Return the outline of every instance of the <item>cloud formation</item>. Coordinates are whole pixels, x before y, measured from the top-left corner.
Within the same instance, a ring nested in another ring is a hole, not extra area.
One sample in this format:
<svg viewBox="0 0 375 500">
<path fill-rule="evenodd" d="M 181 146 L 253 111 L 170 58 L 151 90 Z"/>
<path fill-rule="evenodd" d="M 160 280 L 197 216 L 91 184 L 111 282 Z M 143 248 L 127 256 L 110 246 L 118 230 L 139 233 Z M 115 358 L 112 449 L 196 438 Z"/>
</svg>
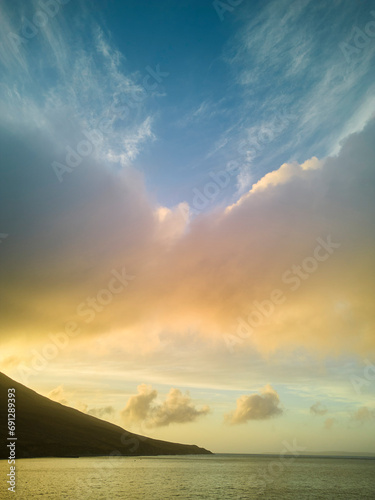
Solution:
<svg viewBox="0 0 375 500">
<path fill-rule="evenodd" d="M 371 422 L 375 420 L 375 409 L 369 409 L 368 407 L 364 406 L 362 407 L 361 407 L 351 416 L 351 420 L 355 421 L 361 424 L 367 423 Z"/>
<path fill-rule="evenodd" d="M 152 389 L 150 385 L 142 384 L 137 387 L 138 394 L 130 397 L 125 407 L 121 412 L 121 416 L 125 423 L 130 424 L 136 424 L 145 421 L 149 415 L 151 408 L 152 402 L 156 399 L 157 395 L 157 391 Z"/>
<path fill-rule="evenodd" d="M 129 98 L 137 87 L 137 79 L 127 71 L 119 54 L 109 46 L 101 30 L 93 29 L 96 52 L 90 58 L 87 46 L 67 27 L 48 25 L 29 46 L 44 45 L 57 77 L 49 79 L 47 89 L 39 87 L 39 67 L 32 57 L 24 61 L 26 69 L 12 71 L 17 62 L 4 56 L 2 63 L 5 69 L 0 88 L 2 95 L 0 125 L 3 131 L 0 144 L 6 163 L 0 190 L 0 229 L 10 235 L 1 247 L 2 266 L 0 275 L 3 285 L 0 296 L 4 305 L 3 332 L 9 332 L 2 354 L 8 365 L 11 355 L 30 361 L 32 348 L 41 349 L 50 341 L 49 335 L 61 333 L 69 321 L 76 321 L 79 333 L 64 349 L 91 349 L 87 341 L 103 335 L 108 350 L 139 351 L 158 350 L 166 333 L 180 338 L 191 330 L 203 339 L 224 344 L 223 335 L 241 333 L 238 318 L 246 319 L 256 303 L 267 300 L 274 289 L 281 289 L 287 299 L 252 333 L 251 342 L 262 354 L 280 350 L 293 352 L 299 345 L 316 354 L 375 353 L 374 327 L 375 315 L 370 297 L 374 296 L 374 282 L 371 278 L 375 240 L 373 223 L 374 199 L 371 187 L 375 182 L 373 165 L 375 121 L 370 121 L 365 129 L 347 138 L 336 156 L 279 164 L 230 207 L 220 206 L 189 221 L 183 214 L 189 209 L 182 199 L 177 206 L 161 207 L 147 189 L 142 173 L 126 164 L 137 156 L 144 141 L 153 139 L 152 120 L 142 105 L 131 111 L 129 125 L 110 120 L 110 133 L 95 145 L 95 150 L 58 183 L 51 162 L 65 158 L 67 145 L 75 149 L 85 130 L 93 128 L 113 97 Z M 310 257 L 318 239 L 329 236 L 341 246 L 328 261 L 320 262 L 315 273 L 298 279 L 302 286 L 294 293 L 282 278 L 283 274 Z M 123 292 L 113 295 L 109 304 L 105 291 L 114 270 L 124 269 L 135 278 Z M 69 49 L 76 44 L 82 49 L 73 69 Z M 248 47 L 256 47 L 265 40 L 259 33 Z M 18 88 L 24 77 L 29 82 L 21 96 Z M 295 70 L 304 75 L 304 61 L 302 57 Z M 100 72 L 102 66 L 108 68 L 110 78 Z M 287 57 L 291 72 L 296 59 Z M 63 23 L 63 18 L 56 16 L 50 23 Z M 283 45 L 289 43 L 286 30 L 282 37 Z M 247 341 L 241 338 L 241 348 L 246 349 Z M 12 16 L 3 16 L 9 23 Z"/>
<path fill-rule="evenodd" d="M 121 412 L 121 417 L 126 425 L 137 424 L 144 424 L 150 428 L 167 426 L 174 423 L 187 423 L 195 421 L 199 417 L 209 414 L 209 407 L 205 406 L 200 409 L 196 408 L 191 399 L 188 392 L 184 395 L 179 389 L 171 388 L 164 402 L 155 405 L 154 401 L 157 397 L 157 391 L 152 389 L 152 387 L 142 384 L 137 387 L 138 394 L 130 397 L 125 407 Z"/>
<path fill-rule="evenodd" d="M 336 422 L 336 419 L 334 418 L 327 418 L 324 423 L 324 428 L 327 430 L 331 430 L 333 426 Z"/>
<path fill-rule="evenodd" d="M 59 385 L 48 393 L 47 396 L 50 399 L 63 405 L 72 407 L 82 412 L 96 417 L 102 419 L 106 420 L 110 420 L 114 418 L 116 411 L 114 407 L 110 406 L 97 407 L 91 408 L 85 403 L 80 400 L 75 399 L 74 394 L 70 393 L 65 390 L 63 385 Z"/>
<path fill-rule="evenodd" d="M 310 411 L 312 414 L 321 416 L 326 414 L 327 412 L 327 408 L 319 402 L 317 402 L 310 407 Z"/>
<path fill-rule="evenodd" d="M 237 405 L 234 411 L 225 415 L 225 421 L 230 424 L 243 424 L 251 420 L 263 420 L 278 416 L 280 416 L 283 412 L 278 394 L 268 383 L 265 387 L 260 390 L 260 394 L 244 395 L 237 399 Z"/>
<path fill-rule="evenodd" d="M 69 403 L 67 399 L 66 398 L 66 394 L 63 385 L 60 385 L 49 392 L 47 395 L 48 398 L 63 405 L 68 405 Z"/>
<path fill-rule="evenodd" d="M 78 168 L 63 188 L 45 170 L 48 151 L 38 134 L 21 143 L 9 132 L 2 145 L 8 156 L 9 171 L 0 189 L 3 209 L 1 223 L 13 236 L 2 249 L 3 266 L 0 272 L 5 285 L 1 293 L 5 305 L 4 328 L 12 330 L 13 336 L 46 342 L 50 332 L 58 333 L 70 319 L 76 321 L 81 329 L 81 338 L 110 331 L 121 332 L 127 349 L 154 346 L 160 331 L 173 331 L 177 335 L 192 328 L 203 336 L 221 338 L 225 333 L 238 331 L 238 316 L 245 318 L 253 308 L 253 303 L 268 299 L 273 289 L 281 288 L 288 299 L 254 333 L 252 339 L 260 350 L 291 349 L 298 345 L 324 352 L 375 352 L 374 337 L 368 334 L 375 323 L 371 301 L 373 282 L 370 278 L 374 245 L 372 214 L 375 202 L 368 186 L 373 184 L 374 126 L 373 121 L 363 133 L 350 137 L 338 157 L 326 159 L 322 168 L 301 170 L 298 176 L 292 176 L 285 182 L 245 195 L 229 210 L 199 216 L 188 225 L 178 208 L 161 210 L 151 203 L 139 174 L 131 169 L 125 172 L 111 172 L 96 162 Z M 318 238 L 329 235 L 342 246 L 329 260 L 320 263 L 317 271 L 308 280 L 300 279 L 301 288 L 293 294 L 282 280 L 283 273 L 312 254 Z M 79 305 L 107 285 L 113 269 L 121 270 L 123 266 L 135 278 L 124 292 L 116 296 L 108 307 L 97 306 L 102 309 L 89 324 L 79 312 Z M 26 172 L 22 166 L 35 158 Z"/>
<path fill-rule="evenodd" d="M 195 407 L 188 392 L 184 395 L 179 389 L 172 388 L 168 394 L 165 401 L 162 404 L 152 408 L 148 424 L 149 427 L 156 427 L 167 426 L 172 423 L 187 423 L 192 422 L 201 416 L 207 415 L 210 411 L 208 406 L 206 405 L 199 409 Z"/>
<path fill-rule="evenodd" d="M 114 407 L 110 406 L 105 406 L 107 407 L 97 407 L 89 409 L 86 413 L 89 415 L 95 416 L 95 417 L 106 420 L 106 419 L 111 418 L 115 415 L 115 411 Z"/>
<path fill-rule="evenodd" d="M 353 35 L 353 28 L 356 24 L 362 28 L 372 19 L 369 2 L 363 9 L 366 17 L 361 17 L 362 11 L 349 1 L 328 4 L 309 0 L 298 2 L 287 0 L 273 0 L 266 3 L 257 16 L 250 16 L 227 49 L 227 57 L 245 97 L 240 112 L 240 127 L 234 129 L 237 133 L 226 131 L 225 137 L 246 145 L 243 149 L 246 154 L 243 160 L 245 172 L 268 164 L 281 152 L 291 151 L 293 158 L 306 158 L 306 152 L 325 156 L 338 149 L 341 138 L 361 129 L 361 125 L 372 115 L 374 103 L 373 90 L 373 66 L 375 54 L 375 46 L 369 40 L 365 50 L 356 50 L 356 55 L 349 64 L 339 47 L 344 42 L 348 42 Z M 277 115 L 280 107 L 287 108 L 294 117 L 292 125 L 286 125 L 293 131 L 283 136 L 282 141 L 277 141 L 277 132 L 271 121 Z M 318 21 L 324 13 L 325 19 L 335 19 L 337 30 L 331 28 L 330 23 Z M 257 99 L 261 89 L 266 92 L 266 99 Z M 253 162 L 254 152 L 262 157 Z M 302 91 L 289 92 L 291 86 Z M 364 91 L 360 93 L 356 92 L 360 86 Z M 267 141 L 260 140 L 267 134 Z M 273 145 L 274 137 L 277 145 Z"/>
</svg>

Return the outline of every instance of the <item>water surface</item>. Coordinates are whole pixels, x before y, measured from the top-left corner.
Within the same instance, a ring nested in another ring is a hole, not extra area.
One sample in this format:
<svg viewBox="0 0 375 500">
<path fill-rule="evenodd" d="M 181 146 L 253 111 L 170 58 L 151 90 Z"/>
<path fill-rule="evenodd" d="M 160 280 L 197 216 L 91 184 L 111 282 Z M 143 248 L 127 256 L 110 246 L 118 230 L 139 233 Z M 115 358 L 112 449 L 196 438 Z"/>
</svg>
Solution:
<svg viewBox="0 0 375 500">
<path fill-rule="evenodd" d="M 2 484 L 0 498 L 12 498 L 27 500 L 40 498 L 62 500 L 88 499 L 93 500 L 112 499 L 152 500 L 187 499 L 211 499 L 240 500 L 261 498 L 282 500 L 329 499 L 336 500 L 375 499 L 375 460 L 363 459 L 308 458 L 280 459 L 276 456 L 232 455 L 204 455 L 198 456 L 67 458 L 24 459 L 17 461 L 17 494 L 6 493 L 6 476 L 9 467 L 6 461 L 0 461 Z"/>
</svg>

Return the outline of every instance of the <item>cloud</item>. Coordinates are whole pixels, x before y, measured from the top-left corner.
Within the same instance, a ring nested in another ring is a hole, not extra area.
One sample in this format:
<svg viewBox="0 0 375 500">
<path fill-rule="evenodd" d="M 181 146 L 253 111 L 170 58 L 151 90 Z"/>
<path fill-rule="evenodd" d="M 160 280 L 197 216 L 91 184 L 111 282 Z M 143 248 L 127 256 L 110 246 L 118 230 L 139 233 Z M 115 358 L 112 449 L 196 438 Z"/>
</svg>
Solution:
<svg viewBox="0 0 375 500">
<path fill-rule="evenodd" d="M 281 415 L 283 411 L 280 405 L 280 400 L 278 394 L 270 385 L 267 385 L 260 390 L 260 394 L 244 395 L 237 399 L 237 405 L 234 411 L 225 415 L 225 421 L 230 424 L 243 424 L 250 420 L 264 420 Z"/>
<path fill-rule="evenodd" d="M 178 206 L 161 207 L 155 198 L 153 186 L 148 192 L 143 174 L 130 166 L 123 168 L 119 154 L 124 154 L 124 162 L 135 158 L 145 140 L 152 140 L 152 113 L 140 105 L 124 126 L 111 121 L 111 133 L 59 183 L 51 167 L 52 161 L 65 161 L 67 146 L 76 149 L 85 127 L 95 127 L 115 95 L 129 97 L 137 86 L 137 80 L 101 32 L 94 29 L 97 54 L 80 36 L 80 31 L 64 25 L 64 16 L 56 15 L 39 35 L 29 42 L 30 58 L 26 58 L 28 72 L 14 70 L 15 62 L 3 57 L 4 74 L 0 89 L 2 93 L 0 147 L 5 159 L 0 190 L 0 229 L 10 235 L 1 249 L 2 265 L 0 275 L 3 286 L 0 297 L 4 305 L 3 332 L 12 332 L 5 342 L 4 353 L 29 361 L 31 348 L 41 351 L 50 341 L 50 335 L 61 335 L 69 321 L 76 321 L 80 332 L 65 348 L 66 357 L 76 350 L 96 356 L 94 339 L 105 338 L 106 352 L 157 352 L 165 336 L 170 334 L 177 342 L 192 331 L 200 340 L 225 345 L 223 336 L 229 333 L 239 336 L 239 317 L 246 322 L 255 305 L 268 300 L 273 290 L 281 289 L 287 299 L 252 332 L 251 340 L 240 337 L 240 348 L 246 350 L 250 344 L 265 355 L 279 350 L 293 352 L 301 346 L 314 354 L 375 353 L 375 341 L 371 333 L 375 325 L 375 315 L 370 297 L 375 293 L 371 276 L 375 243 L 373 227 L 374 199 L 370 186 L 375 183 L 373 166 L 375 123 L 373 119 L 362 131 L 347 138 L 336 156 L 273 165 L 273 171 L 229 207 L 221 206 L 188 222 L 181 213 L 189 209 L 182 199 Z M 341 246 L 328 260 L 319 263 L 316 272 L 301 279 L 299 289 L 293 292 L 281 276 L 311 257 L 318 237 L 325 238 L 329 235 Z M 104 305 L 101 291 L 107 287 L 113 271 L 124 269 L 136 278 L 121 293 L 113 295 L 109 304 Z M 44 54 L 57 76 L 40 85 L 40 53 Z M 251 48 L 267 41 L 257 32 L 246 46 Z M 80 312 L 89 299 L 96 306 L 88 306 L 93 321 Z M 289 44 L 287 32 L 276 32 L 285 45 Z M 44 51 L 33 53 L 40 40 Z M 81 47 L 72 55 L 70 47 Z M 294 57 L 285 55 L 292 66 Z M 270 47 L 278 54 L 278 46 Z"/>
<path fill-rule="evenodd" d="M 136 130 L 130 131 L 123 140 L 121 151 L 117 154 L 111 150 L 107 153 L 107 159 L 113 162 L 118 162 L 125 167 L 130 165 L 136 159 L 140 152 L 141 148 L 147 140 L 156 138 L 151 129 L 151 117 L 147 117 L 144 122 L 137 126 Z"/>
<path fill-rule="evenodd" d="M 336 419 L 334 418 L 327 418 L 324 423 L 324 427 L 327 431 L 328 430 L 332 429 L 333 425 L 336 423 Z"/>
<path fill-rule="evenodd" d="M 114 407 L 110 406 L 105 406 L 107 407 L 97 407 L 89 409 L 85 412 L 89 415 L 91 415 L 101 419 L 106 419 L 111 418 L 115 415 L 115 411 Z"/>
<path fill-rule="evenodd" d="M 351 420 L 361 424 L 368 423 L 374 420 L 375 420 L 375 409 L 369 409 L 368 407 L 364 406 L 362 407 L 361 407 L 351 416 Z"/>
<path fill-rule="evenodd" d="M 31 19 L 38 6 L 35 1 L 21 9 L 12 5 L 12 11 L 4 6 L 0 7 L 4 31 L 1 37 L 7 53 L 17 57 L 1 57 L 0 62 L 4 74 L 0 80 L 0 89 L 2 121 L 13 123 L 19 121 L 19 125 L 30 124 L 45 128 L 45 135 L 55 140 L 62 151 L 55 159 L 59 161 L 66 146 L 75 147 L 79 140 L 84 138 L 84 132 L 97 130 L 102 122 L 106 123 L 104 136 L 100 142 L 100 147 L 95 147 L 91 156 L 104 161 L 129 165 L 136 159 L 148 141 L 154 140 L 155 136 L 151 129 L 152 114 L 148 108 L 148 98 L 155 95 L 155 91 L 146 91 L 141 82 L 141 75 L 132 73 L 127 69 L 125 58 L 110 42 L 110 38 L 96 22 L 83 3 L 60 8 L 56 15 L 48 18 L 48 23 L 38 28 L 35 36 L 15 49 L 10 41 L 9 33 L 22 34 L 22 26 L 12 26 L 11 19 Z M 44 71 L 51 72 L 52 78 L 46 78 Z M 70 7 L 74 8 L 74 14 L 66 11 Z M 24 81 L 28 82 L 28 90 L 24 89 Z M 85 22 L 89 15 L 91 22 Z M 43 58 L 43 65 L 37 64 Z"/>
<path fill-rule="evenodd" d="M 347 0 L 339 4 L 334 2 L 328 6 L 323 2 L 279 0 L 274 0 L 266 3 L 256 16 L 252 15 L 245 19 L 242 28 L 228 45 L 225 54 L 244 96 L 238 120 L 240 124 L 232 138 L 233 142 L 248 141 L 247 136 L 256 138 L 265 120 L 275 114 L 275 109 L 285 106 L 296 115 L 296 120 L 281 144 L 277 144 L 278 150 L 289 151 L 293 158 L 306 157 L 306 151 L 324 156 L 336 152 L 343 137 L 360 130 L 373 113 L 373 66 L 375 46 L 370 43 L 349 64 L 339 47 L 342 42 L 352 42 L 353 26 L 362 27 L 372 19 L 368 8 L 366 19 L 362 15 L 363 11 Z M 269 143 L 263 154 L 268 164 L 275 152 L 273 145 Z M 262 92 L 266 93 L 266 99 L 258 99 Z M 363 89 L 360 96 L 357 92 L 359 85 Z M 337 29 L 332 29 L 333 18 Z M 288 91 L 291 85 L 294 89 L 293 93 Z M 319 21 L 323 14 L 325 22 Z M 341 104 L 344 97 L 345 105 Z"/>
<path fill-rule="evenodd" d="M 10 370 L 18 366 L 22 360 L 22 359 L 16 356 L 12 355 L 8 356 L 4 356 L 0 361 L 0 364 L 2 368 L 2 370 Z"/>
<path fill-rule="evenodd" d="M 69 404 L 67 399 L 66 398 L 66 393 L 62 384 L 49 392 L 47 395 L 48 398 L 59 403 L 63 405 L 67 405 Z"/>
<path fill-rule="evenodd" d="M 143 423 L 150 428 L 167 426 L 174 423 L 187 423 L 194 422 L 196 419 L 209 413 L 209 407 L 205 406 L 200 409 L 195 407 L 188 392 L 184 395 L 179 389 L 171 388 L 164 402 L 157 404 L 153 403 L 157 396 L 157 391 L 142 383 L 138 388 L 138 395 L 134 395 L 130 397 L 125 407 L 121 412 L 121 416 L 125 424 L 138 424 Z"/>
<path fill-rule="evenodd" d="M 209 407 L 205 406 L 198 410 L 193 404 L 188 392 L 184 396 L 179 389 L 172 388 L 168 394 L 165 401 L 161 404 L 152 409 L 148 425 L 150 427 L 156 427 L 167 426 L 173 423 L 187 423 L 195 421 L 196 419 L 209 413 Z"/>
<path fill-rule="evenodd" d="M 326 414 L 327 412 L 327 410 L 325 406 L 324 406 L 319 402 L 317 402 L 310 407 L 310 411 L 312 414 L 321 416 Z"/>
<path fill-rule="evenodd" d="M 93 408 L 89 408 L 88 405 L 75 397 L 75 392 L 67 391 L 66 390 L 63 385 L 59 385 L 48 393 L 47 396 L 50 399 L 63 405 L 71 407 L 76 409 L 84 413 L 95 416 L 98 418 L 103 418 L 107 420 L 113 418 L 115 414 L 115 410 L 112 406 Z"/>
<path fill-rule="evenodd" d="M 219 210 L 198 216 L 188 224 L 178 207 L 157 207 L 146 191 L 141 174 L 133 170 L 112 171 L 104 164 L 93 160 L 78 167 L 61 185 L 49 168 L 55 149 L 40 133 L 26 131 L 16 138 L 10 129 L 5 135 L 2 147 L 8 158 L 8 171 L 0 188 L 2 206 L 1 227 L 13 236 L 2 249 L 3 266 L 0 272 L 5 286 L 1 293 L 6 309 L 4 313 L 4 326 L 25 342 L 49 342 L 49 333 L 60 333 L 67 321 L 75 320 L 81 329 L 81 334 L 70 343 L 77 346 L 89 336 L 104 334 L 110 346 L 112 333 L 118 349 L 154 349 L 162 332 L 173 332 L 176 337 L 192 329 L 204 337 L 223 342 L 223 334 L 238 332 L 238 316 L 246 320 L 255 303 L 268 300 L 274 288 L 282 289 L 287 300 L 253 332 L 252 340 L 261 352 L 270 352 L 280 349 L 289 350 L 301 345 L 316 352 L 355 352 L 362 354 L 375 351 L 374 339 L 369 333 L 375 324 L 370 298 L 374 289 L 369 270 L 373 268 L 372 257 L 375 246 L 372 217 L 374 202 L 369 186 L 374 183 L 373 159 L 375 121 L 362 132 L 348 138 L 338 156 L 325 159 L 323 167 L 316 169 L 300 169 L 285 182 L 246 194 L 228 210 Z M 124 268 L 136 278 L 88 323 L 77 312 L 77 307 L 106 286 L 111 277 L 111 270 Z M 312 255 L 318 237 L 325 239 L 329 235 L 342 246 L 328 260 L 319 263 L 317 271 L 306 279 L 300 278 L 300 288 L 294 293 L 282 279 L 283 274 Z M 247 341 L 242 339 L 241 347 L 246 347 Z"/>
<path fill-rule="evenodd" d="M 315 157 L 314 157 L 300 165 L 296 162 L 290 164 L 286 163 L 282 165 L 279 169 L 268 173 L 252 186 L 250 193 L 252 193 L 269 188 L 271 186 L 275 186 L 287 183 L 289 181 L 293 178 L 295 178 L 303 174 L 305 170 L 321 168 L 322 162 Z"/>
<path fill-rule="evenodd" d="M 151 408 L 152 403 L 157 396 L 157 391 L 152 389 L 151 385 L 142 384 L 137 387 L 138 394 L 130 397 L 125 407 L 121 412 L 121 416 L 125 423 L 130 424 L 136 424 L 145 421 L 149 415 Z"/>
</svg>

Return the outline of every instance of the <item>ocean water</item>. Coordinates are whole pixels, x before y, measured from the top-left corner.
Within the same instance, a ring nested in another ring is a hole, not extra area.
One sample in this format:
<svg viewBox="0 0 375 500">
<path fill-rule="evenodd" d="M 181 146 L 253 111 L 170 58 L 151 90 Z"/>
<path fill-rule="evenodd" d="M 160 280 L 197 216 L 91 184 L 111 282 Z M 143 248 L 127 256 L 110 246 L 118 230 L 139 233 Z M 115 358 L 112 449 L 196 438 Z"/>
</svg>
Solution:
<svg viewBox="0 0 375 500">
<path fill-rule="evenodd" d="M 16 462 L 16 494 L 7 492 L 6 477 L 9 467 L 6 461 L 0 461 L 1 484 L 0 497 L 27 500 L 37 499 L 58 500 L 66 499 L 73 500 L 87 499 L 94 500 L 120 499 L 143 500 L 198 499 L 222 499 L 226 500 L 265 499 L 289 500 L 322 499 L 342 500 L 375 499 L 375 460 L 365 459 L 306 458 L 280 459 L 276 456 L 227 455 L 197 456 L 66 458 L 23 459 Z"/>
</svg>

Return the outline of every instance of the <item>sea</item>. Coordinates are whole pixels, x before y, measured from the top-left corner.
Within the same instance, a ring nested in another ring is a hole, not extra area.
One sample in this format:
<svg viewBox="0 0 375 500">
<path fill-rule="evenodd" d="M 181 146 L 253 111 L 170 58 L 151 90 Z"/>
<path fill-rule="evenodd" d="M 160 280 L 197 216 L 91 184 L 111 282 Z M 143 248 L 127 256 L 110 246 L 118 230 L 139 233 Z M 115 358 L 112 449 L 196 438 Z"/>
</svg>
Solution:
<svg viewBox="0 0 375 500">
<path fill-rule="evenodd" d="M 53 500 L 78 500 L 85 499 L 96 500 L 129 499 L 133 500 L 206 499 L 243 500 L 251 499 L 288 500 L 323 499 L 342 500 L 375 499 L 375 459 L 364 458 L 296 457 L 291 458 L 263 455 L 214 454 L 216 455 L 136 457 L 44 458 L 16 460 L 15 493 L 8 492 L 7 475 L 10 467 L 5 459 L 0 461 L 1 484 L 0 497 L 24 500 L 40 499 Z"/>
</svg>

